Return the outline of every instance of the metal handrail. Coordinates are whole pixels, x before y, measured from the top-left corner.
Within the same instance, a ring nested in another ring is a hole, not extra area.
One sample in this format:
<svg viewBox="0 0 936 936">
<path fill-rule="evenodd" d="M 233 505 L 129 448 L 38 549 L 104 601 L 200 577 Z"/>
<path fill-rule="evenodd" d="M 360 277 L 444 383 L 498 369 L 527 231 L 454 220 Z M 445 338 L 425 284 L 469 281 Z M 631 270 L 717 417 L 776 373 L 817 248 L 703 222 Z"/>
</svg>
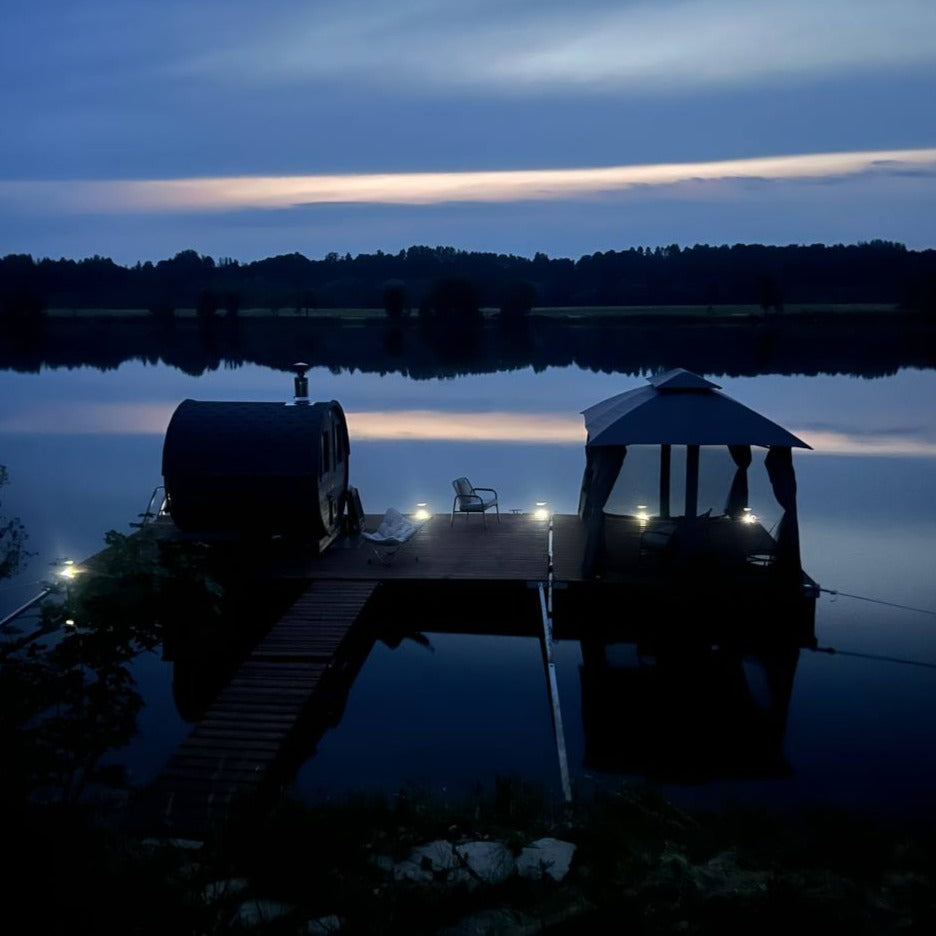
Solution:
<svg viewBox="0 0 936 936">
<path fill-rule="evenodd" d="M 52 589 L 47 587 L 39 593 L 15 610 L 4 617 L 0 621 L 0 628 L 4 627 L 40 601 L 52 592 Z"/>
<path fill-rule="evenodd" d="M 168 500 L 164 485 L 158 485 L 154 489 L 150 497 L 146 510 L 138 515 L 141 519 L 139 522 L 131 522 L 129 526 L 140 528 L 144 527 L 149 523 L 167 514 Z M 161 490 L 163 496 L 159 502 L 159 507 L 154 510 L 154 506 L 157 502 L 157 498 Z"/>
</svg>

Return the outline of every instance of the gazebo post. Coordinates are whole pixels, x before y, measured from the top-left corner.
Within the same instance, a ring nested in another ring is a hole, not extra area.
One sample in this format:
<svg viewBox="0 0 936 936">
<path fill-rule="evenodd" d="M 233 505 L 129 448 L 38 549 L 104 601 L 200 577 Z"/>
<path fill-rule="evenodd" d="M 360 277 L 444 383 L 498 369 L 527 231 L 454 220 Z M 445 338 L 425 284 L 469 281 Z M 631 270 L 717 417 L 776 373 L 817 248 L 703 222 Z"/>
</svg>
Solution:
<svg viewBox="0 0 936 936">
<path fill-rule="evenodd" d="M 670 489 L 671 467 L 671 444 L 662 444 L 660 452 L 659 505 L 661 518 L 668 519 L 670 516 Z"/>
<path fill-rule="evenodd" d="M 698 511 L 699 460 L 700 445 L 687 445 L 686 476 L 685 509 L 685 518 L 696 518 Z"/>
</svg>

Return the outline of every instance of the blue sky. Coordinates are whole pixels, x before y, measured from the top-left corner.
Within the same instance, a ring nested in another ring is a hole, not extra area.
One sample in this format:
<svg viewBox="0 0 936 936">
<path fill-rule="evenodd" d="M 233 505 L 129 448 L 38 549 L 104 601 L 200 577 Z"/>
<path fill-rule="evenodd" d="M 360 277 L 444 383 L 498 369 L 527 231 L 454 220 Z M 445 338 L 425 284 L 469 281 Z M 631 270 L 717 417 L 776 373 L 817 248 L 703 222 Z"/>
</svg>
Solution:
<svg viewBox="0 0 936 936">
<path fill-rule="evenodd" d="M 575 4 L 553 0 L 346 0 L 340 3 L 236 0 L 147 4 L 91 0 L 79 3 L 6 0 L 0 42 L 0 251 L 76 257 L 102 253 L 123 262 L 162 258 L 185 248 L 247 260 L 295 250 L 312 257 L 337 252 L 395 251 L 413 244 L 570 256 L 634 245 L 753 242 L 771 243 L 852 242 L 880 237 L 922 248 L 936 245 L 936 4 L 929 0 L 579 0 Z"/>
</svg>

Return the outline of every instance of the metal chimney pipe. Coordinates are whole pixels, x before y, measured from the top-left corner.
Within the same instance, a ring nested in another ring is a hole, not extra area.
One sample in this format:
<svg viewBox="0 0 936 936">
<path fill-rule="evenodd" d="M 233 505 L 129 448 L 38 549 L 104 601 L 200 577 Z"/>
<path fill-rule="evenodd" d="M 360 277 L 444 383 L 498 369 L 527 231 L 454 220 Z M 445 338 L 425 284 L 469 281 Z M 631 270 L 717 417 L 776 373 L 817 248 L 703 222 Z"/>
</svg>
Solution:
<svg viewBox="0 0 936 936">
<path fill-rule="evenodd" d="M 294 381 L 294 405 L 309 405 L 308 388 L 308 380 L 306 376 L 306 372 L 311 365 L 303 362 L 297 362 L 292 365 L 297 372 Z"/>
</svg>

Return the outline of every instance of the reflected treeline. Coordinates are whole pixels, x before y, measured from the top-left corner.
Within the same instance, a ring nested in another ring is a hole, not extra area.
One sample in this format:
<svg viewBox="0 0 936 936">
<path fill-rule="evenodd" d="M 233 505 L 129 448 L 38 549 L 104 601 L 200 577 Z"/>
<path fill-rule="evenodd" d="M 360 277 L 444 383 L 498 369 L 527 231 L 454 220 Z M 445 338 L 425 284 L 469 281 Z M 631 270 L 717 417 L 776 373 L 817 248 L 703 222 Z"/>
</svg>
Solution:
<svg viewBox="0 0 936 936">
<path fill-rule="evenodd" d="M 729 321 L 701 316 L 660 320 L 595 321 L 583 325 L 536 316 L 508 325 L 492 321 L 466 324 L 463 331 L 436 328 L 411 318 L 397 323 L 379 319 L 351 326 L 332 319 L 278 318 L 152 321 L 81 317 L 44 319 L 38 331 L 4 336 L 0 342 L 0 368 L 28 372 L 49 368 L 89 366 L 108 371 L 130 360 L 171 366 L 194 376 L 223 367 L 258 365 L 282 369 L 298 358 L 334 371 L 393 372 L 419 379 L 526 368 L 541 369 L 574 365 L 588 370 L 636 375 L 676 365 L 715 376 L 751 376 L 761 374 L 839 374 L 869 377 L 889 375 L 904 367 L 936 367 L 936 320 L 917 314 L 874 314 L 818 313 Z"/>
</svg>

